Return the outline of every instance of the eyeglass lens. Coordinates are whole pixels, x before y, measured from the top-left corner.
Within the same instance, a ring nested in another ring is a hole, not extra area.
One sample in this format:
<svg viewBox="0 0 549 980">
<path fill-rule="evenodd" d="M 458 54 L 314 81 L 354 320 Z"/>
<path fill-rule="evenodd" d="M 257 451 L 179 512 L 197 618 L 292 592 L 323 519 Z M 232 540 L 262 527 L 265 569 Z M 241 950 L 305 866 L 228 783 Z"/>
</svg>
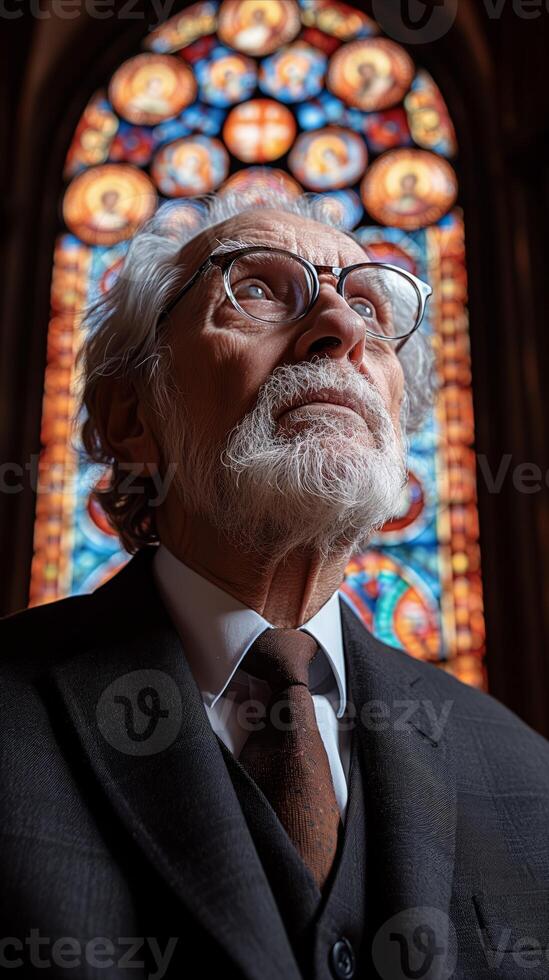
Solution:
<svg viewBox="0 0 549 980">
<path fill-rule="evenodd" d="M 243 311 L 254 318 L 271 322 L 282 322 L 300 316 L 306 309 L 313 295 L 313 279 L 307 268 L 290 256 L 265 250 L 241 256 L 232 263 L 229 274 L 229 283 L 234 298 Z"/>
<path fill-rule="evenodd" d="M 293 257 L 267 250 L 259 251 L 238 257 L 231 265 L 228 279 L 234 300 L 247 315 L 268 322 L 281 322 L 295 319 L 304 313 L 312 298 L 314 285 L 312 276 L 308 269 Z M 375 266 L 365 266 L 348 273 L 344 279 L 343 295 L 350 307 L 364 318 L 368 330 L 381 336 L 395 338 L 404 336 L 414 330 L 419 314 L 419 296 L 412 282 L 399 272 Z"/>
</svg>

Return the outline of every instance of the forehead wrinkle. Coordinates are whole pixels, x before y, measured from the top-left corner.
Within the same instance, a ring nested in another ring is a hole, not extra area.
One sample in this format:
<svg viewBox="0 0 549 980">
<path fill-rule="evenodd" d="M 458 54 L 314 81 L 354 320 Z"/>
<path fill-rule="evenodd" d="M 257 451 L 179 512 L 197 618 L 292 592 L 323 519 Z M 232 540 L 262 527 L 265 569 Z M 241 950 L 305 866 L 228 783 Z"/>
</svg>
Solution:
<svg viewBox="0 0 549 980">
<path fill-rule="evenodd" d="M 251 236 L 260 244 L 267 244 L 288 249 L 297 253 L 317 265 L 346 265 L 366 259 L 365 254 L 361 247 L 340 230 L 313 219 L 286 212 L 267 211 L 255 211 L 258 218 L 254 219 L 250 213 L 242 215 L 238 227 L 239 236 L 247 239 Z"/>
<path fill-rule="evenodd" d="M 267 209 L 254 209 L 225 220 L 201 232 L 181 249 L 180 260 L 184 262 L 184 256 L 187 251 L 191 254 L 193 271 L 213 252 L 219 241 L 227 239 L 236 240 L 240 239 L 261 245 L 285 248 L 298 254 L 317 265 L 347 266 L 362 261 L 368 261 L 367 255 L 362 248 L 342 231 L 318 221 L 288 212 L 279 212 Z"/>
</svg>

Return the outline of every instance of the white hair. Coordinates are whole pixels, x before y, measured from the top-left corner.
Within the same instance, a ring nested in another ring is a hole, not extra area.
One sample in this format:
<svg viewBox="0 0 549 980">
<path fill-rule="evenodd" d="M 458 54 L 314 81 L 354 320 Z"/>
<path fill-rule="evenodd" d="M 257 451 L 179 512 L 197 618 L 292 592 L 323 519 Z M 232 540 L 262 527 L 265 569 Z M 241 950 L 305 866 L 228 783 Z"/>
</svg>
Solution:
<svg viewBox="0 0 549 980">
<path fill-rule="evenodd" d="M 133 552 L 143 544 L 157 540 L 142 494 L 121 495 L 119 465 L 106 438 L 101 406 L 105 403 L 105 390 L 110 380 L 123 378 L 135 384 L 138 390 L 147 391 L 156 411 L 166 425 L 173 423 L 173 399 L 177 394 L 171 375 L 171 351 L 164 332 L 156 328 L 161 312 L 192 271 L 181 260 L 181 250 L 200 234 L 208 231 L 218 246 L 224 245 L 215 235 L 216 227 L 228 219 L 259 208 L 283 211 L 320 222 L 355 238 L 337 225 L 319 195 L 304 194 L 294 198 L 286 196 L 282 191 L 262 192 L 261 203 L 252 194 L 230 193 L 223 196 L 212 195 L 200 201 L 164 204 L 130 241 L 122 268 L 113 286 L 84 312 L 82 327 L 85 338 L 77 358 L 81 374 L 80 418 L 84 448 L 91 460 L 111 467 L 110 486 L 97 493 L 102 505 L 126 548 Z M 410 433 L 419 427 L 432 403 L 434 387 L 433 355 L 430 340 L 419 328 L 398 354 L 404 372 L 405 386 L 402 414 L 403 431 Z"/>
</svg>

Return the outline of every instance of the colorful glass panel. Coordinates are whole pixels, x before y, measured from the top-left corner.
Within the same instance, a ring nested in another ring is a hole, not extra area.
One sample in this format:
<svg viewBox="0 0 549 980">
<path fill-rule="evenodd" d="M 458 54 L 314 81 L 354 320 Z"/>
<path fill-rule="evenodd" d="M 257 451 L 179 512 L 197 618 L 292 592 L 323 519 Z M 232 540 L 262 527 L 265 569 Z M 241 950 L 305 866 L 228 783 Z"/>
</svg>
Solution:
<svg viewBox="0 0 549 980">
<path fill-rule="evenodd" d="M 347 228 L 354 228 L 371 258 L 392 262 L 430 281 L 434 294 L 423 326 L 436 350 L 440 388 L 434 411 L 411 441 L 409 481 L 399 513 L 348 566 L 343 589 L 374 634 L 474 685 L 484 686 L 484 632 L 475 477 L 474 433 L 467 320 L 467 284 L 462 212 L 455 202 L 459 187 L 450 161 L 456 152 L 455 132 L 436 82 L 361 11 L 338 0 L 204 0 L 187 8 L 150 33 L 139 52 L 118 67 L 105 90 L 97 93 L 82 114 L 66 160 L 63 211 L 66 226 L 55 247 L 42 426 L 42 451 L 37 462 L 37 504 L 30 604 L 91 590 L 120 569 L 128 558 L 90 491 L 105 475 L 86 464 L 74 443 L 71 421 L 75 406 L 75 355 L 81 340 L 81 311 L 87 302 L 113 285 L 133 231 L 168 197 L 172 227 L 197 222 L 201 208 L 200 195 L 216 187 L 221 195 L 237 187 L 261 200 L 267 186 L 295 196 L 304 188 L 321 196 L 327 209 Z"/>
</svg>

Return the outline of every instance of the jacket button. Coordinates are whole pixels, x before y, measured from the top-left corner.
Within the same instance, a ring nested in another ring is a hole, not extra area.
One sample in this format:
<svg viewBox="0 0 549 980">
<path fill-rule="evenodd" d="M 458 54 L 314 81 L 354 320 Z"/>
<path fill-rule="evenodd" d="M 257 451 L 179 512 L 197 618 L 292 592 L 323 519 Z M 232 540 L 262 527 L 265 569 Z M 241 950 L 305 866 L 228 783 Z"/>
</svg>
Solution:
<svg viewBox="0 0 549 980">
<path fill-rule="evenodd" d="M 341 937 L 332 947 L 330 953 L 330 965 L 333 973 L 337 980 L 350 980 L 354 977 L 356 964 L 354 951 L 352 946 L 347 938 Z"/>
</svg>

